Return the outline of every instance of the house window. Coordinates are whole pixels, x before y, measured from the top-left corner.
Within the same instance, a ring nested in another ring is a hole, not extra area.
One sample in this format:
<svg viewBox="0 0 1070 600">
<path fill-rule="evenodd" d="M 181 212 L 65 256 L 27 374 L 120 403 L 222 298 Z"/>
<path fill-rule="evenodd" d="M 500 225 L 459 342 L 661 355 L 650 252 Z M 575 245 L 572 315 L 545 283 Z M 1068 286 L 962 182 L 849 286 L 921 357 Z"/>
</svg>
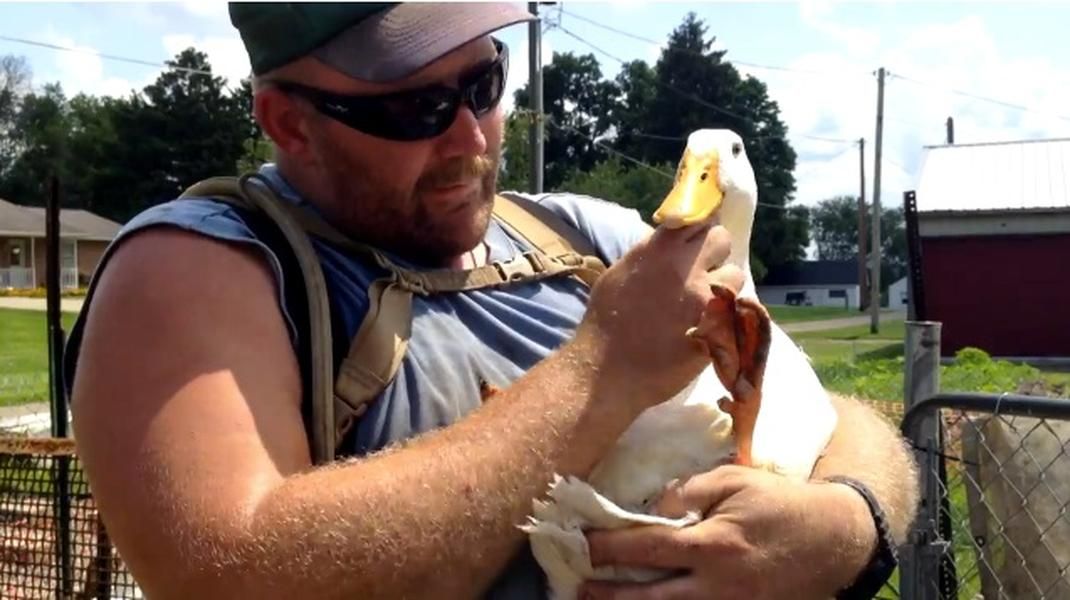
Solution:
<svg viewBox="0 0 1070 600">
<path fill-rule="evenodd" d="M 847 296 L 846 290 L 838 289 L 829 290 L 829 298 L 846 298 Z"/>
<path fill-rule="evenodd" d="M 8 265 L 12 267 L 27 267 L 30 259 L 29 257 L 25 240 L 17 239 L 7 240 L 7 251 Z"/>
<path fill-rule="evenodd" d="M 72 269 L 76 267 L 75 240 L 61 240 L 61 268 Z"/>
</svg>

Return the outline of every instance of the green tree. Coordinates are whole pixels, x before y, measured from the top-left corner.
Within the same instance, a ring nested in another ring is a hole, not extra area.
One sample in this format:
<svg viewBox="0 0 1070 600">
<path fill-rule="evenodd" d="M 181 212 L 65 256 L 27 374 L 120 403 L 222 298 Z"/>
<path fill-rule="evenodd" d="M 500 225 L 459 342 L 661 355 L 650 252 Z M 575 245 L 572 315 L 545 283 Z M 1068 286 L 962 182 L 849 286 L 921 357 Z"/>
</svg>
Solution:
<svg viewBox="0 0 1070 600">
<path fill-rule="evenodd" d="M 665 173 L 673 173 L 674 165 L 664 164 L 657 167 L 661 172 L 641 167 L 628 167 L 615 157 L 599 162 L 591 171 L 573 171 L 568 178 L 562 183 L 561 188 L 572 193 L 584 194 L 614 202 L 637 210 L 645 221 L 650 222 L 653 213 L 671 189 L 672 179 Z"/>
<path fill-rule="evenodd" d="M 155 82 L 144 89 L 148 115 L 147 124 L 161 128 L 167 146 L 157 165 L 161 195 L 150 199 L 158 201 L 178 194 L 188 185 L 209 176 L 232 173 L 243 150 L 242 144 L 251 135 L 247 112 L 243 115 L 241 93 L 228 94 L 222 77 L 204 74 L 211 71 L 206 54 L 188 47 L 168 64 L 171 68 L 163 72 Z"/>
<path fill-rule="evenodd" d="M 858 248 L 857 237 L 858 196 L 843 195 L 823 200 L 811 210 L 811 220 L 819 258 L 830 260 L 848 260 L 857 258 Z M 881 286 L 886 287 L 906 274 L 907 268 L 907 249 L 903 211 L 900 206 L 881 210 Z M 866 204 L 867 221 L 866 240 L 868 246 L 871 239 L 870 218 L 872 214 L 872 204 Z"/>
<path fill-rule="evenodd" d="M 649 69 L 639 62 L 629 63 L 617 78 L 616 85 L 622 92 L 613 125 L 620 135 L 617 142 L 620 149 L 649 163 L 677 162 L 683 150 L 686 136 L 696 129 L 726 128 L 737 132 L 744 140 L 749 158 L 754 168 L 761 204 L 756 213 L 751 245 L 759 264 L 771 266 L 803 259 L 809 242 L 809 220 L 805 207 L 790 207 L 796 186 L 793 173 L 797 156 L 786 138 L 787 130 L 780 118 L 778 105 L 770 99 L 765 84 L 751 77 L 743 78 L 731 64 L 723 60 L 725 51 L 712 49 L 715 38 L 707 35 L 708 27 L 691 12 L 672 33 L 654 68 Z"/>
<path fill-rule="evenodd" d="M 530 131 L 531 115 L 527 111 L 512 111 L 505 119 L 502 157 L 498 181 L 498 189 L 526 192 L 532 191 L 529 185 L 530 173 Z"/>
<path fill-rule="evenodd" d="M 656 73 L 645 61 L 636 60 L 625 64 L 615 80 L 620 93 L 614 121 L 616 132 L 615 147 L 626 154 L 634 156 L 646 156 L 648 149 L 644 146 L 659 138 L 648 137 L 651 125 L 645 122 L 649 108 L 660 91 L 656 83 Z M 661 142 L 667 142 L 677 147 L 681 146 L 680 139 L 668 139 Z"/>
<path fill-rule="evenodd" d="M 226 89 L 223 78 L 213 75 L 205 54 L 189 47 L 167 63 L 169 68 L 142 91 L 112 106 L 111 116 L 116 141 L 107 151 L 116 167 L 100 174 L 93 187 L 93 201 L 100 214 L 122 222 L 148 206 L 173 199 L 192 183 L 211 176 L 235 174 L 241 158 L 255 149 L 245 144 L 252 134 L 248 112 L 248 100 L 242 97 L 242 91 L 231 92 Z"/>
<path fill-rule="evenodd" d="M 817 257 L 822 260 L 847 260 L 857 257 L 858 249 L 858 227 L 857 223 L 858 207 L 858 197 L 841 195 L 822 201 L 811 210 L 811 224 L 815 243 L 817 247 Z"/>
<path fill-rule="evenodd" d="M 272 160 L 274 147 L 272 141 L 266 137 L 254 117 L 253 110 L 253 96 L 252 83 L 250 77 L 242 80 L 240 85 L 234 96 L 237 111 L 245 126 L 246 130 L 244 134 L 245 138 L 242 143 L 242 154 L 237 161 L 236 170 L 239 174 L 254 171 L 267 162 Z"/>
<path fill-rule="evenodd" d="M 24 57 L 12 55 L 2 55 L 0 59 L 0 178 L 4 175 L 11 166 L 18 152 L 18 146 L 16 138 L 16 120 L 23 97 L 29 93 L 32 79 L 32 73 L 29 66 Z"/>
<path fill-rule="evenodd" d="M 58 176 L 62 182 L 68 178 L 66 168 L 69 164 L 68 134 L 69 124 L 67 102 L 61 87 L 58 83 L 45 85 L 40 93 L 31 93 L 22 98 L 10 136 L 10 141 L 16 152 L 0 183 L 0 197 L 5 197 L 22 204 L 41 206 L 46 202 L 51 175 Z"/>
<path fill-rule="evenodd" d="M 593 141 L 604 137 L 609 131 L 619 91 L 613 82 L 603 79 L 598 60 L 591 54 L 577 56 L 571 53 L 554 53 L 553 61 L 543 70 L 543 106 L 548 119 L 544 144 L 544 188 L 557 189 L 573 170 L 588 171 L 608 155 Z M 515 93 L 516 106 L 524 110 L 530 106 L 528 85 L 526 85 Z"/>
<path fill-rule="evenodd" d="M 114 162 L 114 152 L 120 143 L 114 122 L 114 112 L 123 101 L 107 97 L 98 97 L 79 94 L 68 101 L 68 140 L 69 156 L 78 158 L 67 163 L 65 186 L 65 198 L 71 206 L 98 212 L 103 208 L 96 201 L 99 197 L 95 192 L 100 183 L 114 177 L 114 173 L 122 167 Z"/>
</svg>

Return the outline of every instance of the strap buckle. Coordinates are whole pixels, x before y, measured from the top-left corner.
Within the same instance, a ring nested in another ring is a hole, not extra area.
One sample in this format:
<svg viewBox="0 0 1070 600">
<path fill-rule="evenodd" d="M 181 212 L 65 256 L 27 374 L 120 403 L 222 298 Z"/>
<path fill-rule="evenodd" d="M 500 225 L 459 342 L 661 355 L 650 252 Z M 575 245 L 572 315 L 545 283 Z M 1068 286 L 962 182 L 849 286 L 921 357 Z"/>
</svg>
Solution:
<svg viewBox="0 0 1070 600">
<path fill-rule="evenodd" d="M 430 295 L 429 289 L 426 279 L 418 273 L 409 271 L 395 270 L 393 274 L 395 280 L 400 287 L 413 293 L 424 296 Z"/>
<path fill-rule="evenodd" d="M 547 266 L 540 254 L 535 252 L 525 252 L 504 263 L 498 262 L 493 263 L 504 282 L 512 282 L 522 280 L 531 279 L 543 273 L 547 270 Z"/>
</svg>

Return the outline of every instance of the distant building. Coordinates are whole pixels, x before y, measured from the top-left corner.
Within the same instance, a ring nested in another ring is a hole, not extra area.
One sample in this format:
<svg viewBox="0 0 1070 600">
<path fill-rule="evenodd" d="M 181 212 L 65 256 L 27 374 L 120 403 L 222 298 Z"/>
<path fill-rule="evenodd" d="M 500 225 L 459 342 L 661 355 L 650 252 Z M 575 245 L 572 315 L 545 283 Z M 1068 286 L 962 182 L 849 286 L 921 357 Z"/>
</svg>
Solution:
<svg viewBox="0 0 1070 600">
<path fill-rule="evenodd" d="M 907 310 L 909 303 L 907 278 L 905 276 L 894 282 L 889 286 L 886 300 L 884 304 L 886 308 L 897 310 Z"/>
<path fill-rule="evenodd" d="M 0 199 L 0 288 L 23 288 L 44 287 L 46 279 L 46 216 L 43 208 L 22 206 Z M 86 286 L 105 249 L 121 229 L 119 224 L 84 210 L 61 209 L 60 217 L 61 288 Z"/>
<path fill-rule="evenodd" d="M 1005 357 L 1070 357 L 1070 139 L 1043 140 L 925 147 L 916 192 L 922 270 L 921 317 L 942 322 L 942 352 L 946 356 L 965 346 L 976 346 L 994 355 Z"/>
<path fill-rule="evenodd" d="M 757 289 L 762 304 L 779 305 L 832 306 L 849 309 L 859 307 L 860 287 L 858 279 L 858 263 L 854 260 L 840 261 L 819 260 L 790 263 L 771 268 Z"/>
</svg>

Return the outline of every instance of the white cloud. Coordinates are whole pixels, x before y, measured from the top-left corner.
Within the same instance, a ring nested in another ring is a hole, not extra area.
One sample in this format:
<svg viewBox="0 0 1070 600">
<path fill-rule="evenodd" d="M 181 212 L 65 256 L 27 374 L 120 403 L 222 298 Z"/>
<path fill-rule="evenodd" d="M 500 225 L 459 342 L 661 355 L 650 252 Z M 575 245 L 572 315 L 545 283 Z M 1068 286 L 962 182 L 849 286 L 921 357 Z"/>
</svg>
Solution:
<svg viewBox="0 0 1070 600">
<path fill-rule="evenodd" d="M 876 68 L 884 65 L 891 74 L 886 81 L 881 202 L 899 206 L 904 192 L 915 185 L 923 145 L 944 143 L 946 117 L 953 116 L 958 143 L 1064 136 L 1070 131 L 1070 122 L 1045 114 L 1030 113 L 951 93 L 947 87 L 1031 107 L 1052 114 L 1070 116 L 1070 74 L 1054 67 L 1047 58 L 1008 57 L 998 46 L 981 19 L 971 16 L 948 22 L 919 27 L 902 39 L 882 39 L 873 32 L 835 23 L 830 2 L 810 2 L 799 5 L 804 22 L 831 38 L 837 50 L 800 56 L 787 66 L 801 72 L 783 73 L 747 68 L 768 84 L 771 97 L 778 102 L 798 155 L 796 200 L 808 205 L 835 194 L 858 194 L 859 181 L 857 148 L 831 160 L 838 146 L 806 138 L 801 135 L 852 140 L 865 136 L 867 197 L 872 194 L 876 101 Z M 895 74 L 917 80 L 925 85 L 897 78 Z"/>
<path fill-rule="evenodd" d="M 69 51 L 57 51 L 54 56 L 55 75 L 49 79 L 60 83 L 65 94 L 69 97 L 82 93 L 101 96 L 125 96 L 135 89 L 139 89 L 147 82 L 137 83 L 124 78 L 105 75 L 105 67 L 103 59 L 98 55 L 97 50 L 89 46 L 76 44 L 74 40 L 50 29 L 40 36 L 46 42 L 57 46 L 70 49 Z"/>
</svg>

